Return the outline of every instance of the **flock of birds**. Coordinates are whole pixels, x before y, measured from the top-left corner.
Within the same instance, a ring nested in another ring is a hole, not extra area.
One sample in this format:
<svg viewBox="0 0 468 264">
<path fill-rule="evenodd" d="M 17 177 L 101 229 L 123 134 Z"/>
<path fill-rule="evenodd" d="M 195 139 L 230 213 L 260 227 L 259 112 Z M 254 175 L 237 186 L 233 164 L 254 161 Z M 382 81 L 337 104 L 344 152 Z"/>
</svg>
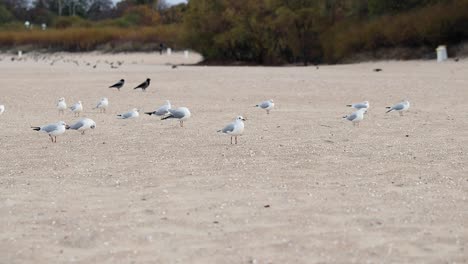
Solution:
<svg viewBox="0 0 468 264">
<path fill-rule="evenodd" d="M 369 109 L 370 105 L 368 101 L 367 101 L 362 102 L 348 105 L 346 106 L 356 109 L 356 111 L 350 114 L 343 117 L 344 118 L 352 122 L 354 126 L 359 126 L 359 124 L 364 118 L 364 114 L 367 113 L 368 109 Z M 410 106 L 410 102 L 407 100 L 402 100 L 401 102 L 394 105 L 386 108 L 389 109 L 385 112 L 388 113 L 394 111 L 395 111 L 399 112 L 400 116 L 403 116 L 403 112 L 408 110 Z"/>
<path fill-rule="evenodd" d="M 62 121 L 41 126 L 31 126 L 32 130 L 43 132 L 49 135 L 51 142 L 56 143 L 57 141 L 57 136 L 64 134 L 66 130 L 75 130 L 85 134 L 85 131 L 96 128 L 96 122 L 89 118 L 82 118 L 74 123 L 69 125 Z M 184 121 L 189 119 L 192 116 L 190 110 L 186 107 L 180 107 L 173 109 L 169 100 L 167 100 L 166 103 L 155 110 L 151 112 L 144 112 L 148 115 L 153 115 L 161 117 L 161 120 L 174 119 L 178 119 L 182 128 L 184 124 Z M 231 136 L 231 144 L 235 141 L 236 145 L 238 141 L 237 137 L 243 133 L 244 129 L 244 122 L 246 119 L 239 115 L 234 122 L 228 124 L 222 129 L 217 131 Z M 56 106 L 59 115 L 64 115 L 66 110 L 69 109 L 75 117 L 79 117 L 84 108 L 82 102 L 79 101 L 68 107 L 64 97 L 58 99 Z M 117 115 L 118 118 L 123 119 L 129 119 L 138 118 L 140 110 L 134 107 L 133 109 L 125 113 Z M 105 113 L 109 105 L 109 100 L 104 96 L 96 105 L 93 109 L 98 109 L 100 113 Z M 265 110 L 268 115 L 274 107 L 274 103 L 273 100 L 267 100 L 255 106 Z M 142 89 L 142 91 L 146 91 L 150 84 L 150 80 L 148 77 L 145 81 L 133 89 Z M 119 91 L 125 85 L 125 80 L 122 79 L 108 88 L 115 88 Z M 5 110 L 5 106 L 0 104 L 0 116 Z"/>
<path fill-rule="evenodd" d="M 67 130 L 75 130 L 84 134 L 86 130 L 95 129 L 96 125 L 95 121 L 89 118 L 83 118 L 74 123 L 69 125 L 62 121 L 41 126 L 30 126 L 33 130 L 47 133 L 53 143 L 57 143 L 57 136 L 61 135 Z M 191 111 L 186 107 L 181 107 L 173 109 L 168 99 L 165 104 L 151 112 L 145 112 L 145 114 L 159 116 L 161 120 L 172 119 L 178 119 L 182 128 L 185 121 L 191 117 Z M 238 144 L 238 136 L 243 135 L 245 117 L 237 116 L 235 120 L 218 131 L 231 137 L 231 144 Z M 368 101 L 347 105 L 357 110 L 343 118 L 352 122 L 354 126 L 358 126 L 369 109 L 370 105 Z M 68 107 L 64 97 L 58 99 L 56 107 L 60 115 L 65 115 L 65 110 L 69 109 L 75 117 L 79 117 L 84 108 L 81 100 L 69 107 Z M 410 106 L 410 101 L 404 100 L 388 108 L 387 112 L 398 111 L 402 117 L 404 111 L 408 110 Z M 268 115 L 275 106 L 274 100 L 269 99 L 254 106 L 265 110 Z M 116 116 L 121 119 L 129 119 L 138 118 L 140 110 L 134 107 L 133 109 L 125 113 Z M 109 103 L 108 98 L 104 97 L 97 104 L 93 109 L 98 109 L 100 113 L 105 113 Z M 145 81 L 133 89 L 142 89 L 144 92 L 149 86 L 151 81 L 148 77 Z M 122 79 L 108 88 L 116 88 L 119 92 L 126 80 Z M 5 105 L 0 105 L 0 115 L 4 113 L 5 109 Z"/>
</svg>

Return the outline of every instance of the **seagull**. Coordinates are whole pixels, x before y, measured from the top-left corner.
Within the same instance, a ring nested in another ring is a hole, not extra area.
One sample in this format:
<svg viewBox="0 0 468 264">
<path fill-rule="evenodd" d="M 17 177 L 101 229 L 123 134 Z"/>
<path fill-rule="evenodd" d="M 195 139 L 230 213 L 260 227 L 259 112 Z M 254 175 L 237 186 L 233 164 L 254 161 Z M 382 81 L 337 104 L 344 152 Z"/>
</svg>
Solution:
<svg viewBox="0 0 468 264">
<path fill-rule="evenodd" d="M 57 103 L 57 108 L 59 112 L 59 116 L 61 113 L 63 116 L 65 109 L 67 109 L 67 105 L 65 101 L 65 98 L 61 97 L 61 99 L 60 97 Z"/>
<path fill-rule="evenodd" d="M 42 131 L 48 134 L 51 140 L 51 141 L 56 143 L 57 141 L 56 137 L 64 133 L 66 129 L 66 123 L 62 121 L 58 121 L 60 122 L 45 125 L 43 126 L 37 127 L 33 127 L 31 126 L 32 129 L 36 131 Z"/>
<path fill-rule="evenodd" d="M 105 113 L 106 111 L 107 106 L 108 108 L 109 103 L 108 98 L 104 97 L 99 101 L 99 102 L 94 109 L 99 109 L 99 111 Z"/>
<path fill-rule="evenodd" d="M 368 109 L 370 106 L 368 101 L 363 101 L 363 102 L 347 105 L 345 106 L 354 108 L 358 110 L 363 108 Z"/>
<path fill-rule="evenodd" d="M 270 111 L 273 107 L 274 109 L 274 104 L 273 99 L 269 99 L 271 100 L 264 101 L 254 107 L 258 107 L 266 110 L 266 111 L 268 115 Z"/>
<path fill-rule="evenodd" d="M 232 122 L 227 125 L 222 129 L 217 131 L 217 132 L 221 132 L 223 133 L 231 136 L 231 144 L 233 144 L 233 136 L 235 139 L 235 144 L 237 144 L 237 137 L 243 133 L 244 129 L 244 122 L 242 122 L 247 120 L 242 117 L 243 116 L 239 116 L 234 120 L 236 121 Z"/>
<path fill-rule="evenodd" d="M 5 106 L 4 105 L 0 105 L 0 115 L 4 113 L 5 109 Z"/>
<path fill-rule="evenodd" d="M 96 123 L 91 119 L 87 118 L 83 118 L 71 125 L 66 125 L 66 129 L 70 129 L 74 130 L 81 131 L 81 134 L 84 135 L 86 130 L 93 129 L 96 127 Z"/>
<path fill-rule="evenodd" d="M 117 118 L 124 119 L 130 119 L 139 117 L 139 109 L 135 108 L 133 108 L 133 109 L 126 113 L 117 115 L 119 117 Z"/>
<path fill-rule="evenodd" d="M 141 84 L 134 88 L 134 90 L 141 88 L 143 90 L 141 91 L 146 91 L 146 89 L 150 84 L 150 80 L 148 77 L 145 82 L 141 83 Z"/>
<path fill-rule="evenodd" d="M 79 113 L 83 111 L 83 108 L 82 103 L 83 102 L 79 101 L 78 102 L 71 106 L 70 109 L 74 114 L 74 116 L 78 116 L 81 114 Z"/>
<path fill-rule="evenodd" d="M 359 122 L 363 120 L 364 118 L 364 113 L 368 112 L 366 108 L 362 108 L 358 110 L 349 115 L 342 117 L 352 122 L 354 126 L 359 126 Z"/>
<path fill-rule="evenodd" d="M 119 92 L 121 87 L 122 88 L 125 82 L 124 78 L 123 80 L 122 78 L 121 80 L 113 85 L 109 86 L 109 88 L 117 88 L 118 90 Z"/>
<path fill-rule="evenodd" d="M 160 107 L 154 111 L 152 112 L 146 112 L 144 113 L 150 115 L 163 116 L 169 113 L 169 111 L 167 110 L 171 109 L 171 105 L 169 100 L 166 100 L 166 104 Z"/>
<path fill-rule="evenodd" d="M 191 114 L 188 108 L 184 107 L 181 107 L 174 110 L 172 109 L 168 109 L 168 111 L 169 113 L 165 116 L 160 119 L 162 120 L 174 118 L 179 119 L 180 123 L 180 126 L 183 127 L 183 122 L 191 117 Z"/>
<path fill-rule="evenodd" d="M 403 100 L 403 101 L 390 107 L 387 107 L 387 109 L 390 109 L 385 113 L 388 113 L 392 111 L 398 111 L 401 117 L 402 115 L 403 117 L 403 112 L 408 110 L 410 106 L 410 102 L 406 100 Z"/>
</svg>

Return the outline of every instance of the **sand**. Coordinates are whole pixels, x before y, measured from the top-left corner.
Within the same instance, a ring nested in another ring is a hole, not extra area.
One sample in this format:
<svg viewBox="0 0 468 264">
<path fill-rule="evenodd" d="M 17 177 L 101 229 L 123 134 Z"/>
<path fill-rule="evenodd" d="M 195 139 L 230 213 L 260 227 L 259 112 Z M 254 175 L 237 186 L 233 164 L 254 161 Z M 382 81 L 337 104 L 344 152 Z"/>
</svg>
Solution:
<svg viewBox="0 0 468 264">
<path fill-rule="evenodd" d="M 378 62 L 335 66 L 307 67 L 223 67 L 181 66 L 172 70 L 170 63 L 193 63 L 200 59 L 196 54 L 185 60 L 182 55 L 134 54 L 103 55 L 91 54 L 58 54 L 64 58 L 50 66 L 51 59 L 34 61 L 31 54 L 26 54 L 23 61 L 13 61 L 6 54 L 0 55 L 0 104 L 5 104 L 7 110 L 0 117 L 0 263 L 382 263 L 468 263 L 468 132 L 468 61 L 437 63 L 432 61 Z M 68 111 L 61 117 L 55 108 L 56 99 L 63 96 L 69 105 L 79 100 L 83 101 L 85 109 L 82 115 L 96 120 L 97 128 L 82 135 L 76 131 L 68 131 L 52 144 L 46 134 L 34 131 L 29 127 L 63 120 L 68 123 L 78 120 Z M 143 115 L 133 120 L 117 120 L 116 115 L 136 107 L 148 112 L 163 104 L 169 98 L 174 106 L 187 106 L 193 113 L 182 129 L 177 122 Z M 237 145 L 230 145 L 229 137 L 216 132 L 238 115 L 246 117 L 245 132 Z M 369 99 L 371 108 L 359 128 L 341 118 L 352 111 L 344 105 Z M 385 107 L 406 98 L 411 101 L 411 108 L 402 118 L 396 113 L 385 114 Z M 277 107 L 269 114 L 252 106 L 266 99 L 274 99 Z M 105 95 L 111 103 L 106 115 L 91 109 Z M 146 93 L 131 90 L 148 77 L 153 80 Z M 120 92 L 106 87 L 124 77 L 128 82 Z M 113 69 L 105 61 L 124 61 L 123 66 Z M 383 72 L 374 72 L 373 68 L 382 68 Z"/>
</svg>

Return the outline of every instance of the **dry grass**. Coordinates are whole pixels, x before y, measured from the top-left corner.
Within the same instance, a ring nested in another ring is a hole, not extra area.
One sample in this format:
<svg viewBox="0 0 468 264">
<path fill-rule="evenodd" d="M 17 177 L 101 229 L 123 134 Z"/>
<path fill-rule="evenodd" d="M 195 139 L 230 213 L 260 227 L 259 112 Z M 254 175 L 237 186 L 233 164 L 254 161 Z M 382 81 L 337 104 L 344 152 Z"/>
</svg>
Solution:
<svg viewBox="0 0 468 264">
<path fill-rule="evenodd" d="M 163 42 L 168 45 L 173 46 L 178 44 L 178 28 L 173 26 L 161 26 L 159 27 L 124 28 L 112 27 L 97 27 L 91 28 L 79 27 L 75 27 L 64 29 L 50 29 L 45 31 L 39 30 L 28 30 L 14 31 L 12 30 L 0 31 L 0 47 L 9 48 L 24 45 L 30 45 L 34 48 L 43 48 L 51 50 L 80 51 L 89 51 L 97 49 L 102 45 L 109 44 L 113 47 L 117 47 L 120 45 L 131 43 L 146 44 L 151 44 Z"/>
</svg>

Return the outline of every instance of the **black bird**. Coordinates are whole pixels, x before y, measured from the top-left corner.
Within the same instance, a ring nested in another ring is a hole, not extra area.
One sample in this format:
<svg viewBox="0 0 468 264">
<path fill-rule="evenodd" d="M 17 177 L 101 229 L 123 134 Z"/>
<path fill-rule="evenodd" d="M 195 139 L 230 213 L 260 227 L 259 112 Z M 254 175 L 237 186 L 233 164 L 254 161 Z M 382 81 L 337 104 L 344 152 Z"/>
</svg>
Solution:
<svg viewBox="0 0 468 264">
<path fill-rule="evenodd" d="M 119 92 L 121 87 L 122 88 L 125 82 L 125 81 L 126 80 L 122 79 L 120 81 L 113 85 L 108 88 L 117 88 L 118 90 Z"/>
<path fill-rule="evenodd" d="M 143 90 L 141 91 L 146 91 L 146 89 L 150 84 L 150 80 L 148 77 L 145 82 L 141 83 L 141 84 L 134 88 L 134 90 L 141 88 Z"/>
<path fill-rule="evenodd" d="M 373 70 L 375 71 L 373 72 L 379 72 L 383 70 L 379 68 L 377 68 Z"/>
</svg>

